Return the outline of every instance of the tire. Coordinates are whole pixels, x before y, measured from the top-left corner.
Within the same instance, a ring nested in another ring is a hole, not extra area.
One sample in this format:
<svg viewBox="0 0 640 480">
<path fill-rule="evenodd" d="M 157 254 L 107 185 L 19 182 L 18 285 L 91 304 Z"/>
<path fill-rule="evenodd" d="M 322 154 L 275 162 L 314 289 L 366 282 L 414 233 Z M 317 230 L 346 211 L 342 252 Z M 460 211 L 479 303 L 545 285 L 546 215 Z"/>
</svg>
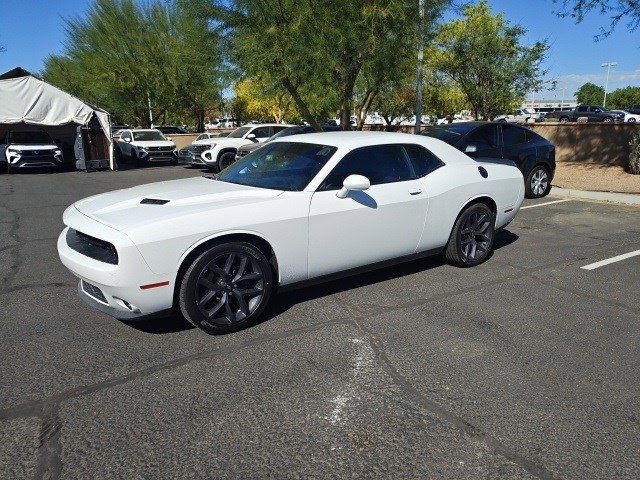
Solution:
<svg viewBox="0 0 640 480">
<path fill-rule="evenodd" d="M 636 123 L 636 119 L 632 117 L 632 119 L 631 117 L 628 121 L 628 123 Z"/>
<path fill-rule="evenodd" d="M 230 242 L 215 246 L 200 254 L 187 269 L 180 284 L 178 299 L 180 311 L 187 321 L 209 334 L 226 334 L 243 329 L 256 323 L 266 307 L 274 291 L 274 278 L 272 269 L 268 259 L 254 244 L 243 242 Z"/>
<path fill-rule="evenodd" d="M 549 172 L 545 166 L 541 165 L 536 165 L 527 175 L 525 181 L 525 194 L 526 198 L 540 198 L 546 196 L 549 192 L 551 188 L 551 184 Z"/>
<path fill-rule="evenodd" d="M 235 162 L 235 153 L 233 152 L 226 152 L 220 156 L 218 160 L 218 170 L 221 171 L 223 170 Z"/>
<path fill-rule="evenodd" d="M 560 123 L 567 123 L 571 120 L 567 117 L 560 117 L 559 120 Z"/>
<path fill-rule="evenodd" d="M 611 117 L 605 117 L 603 120 L 604 123 L 613 123 L 614 121 L 615 120 Z"/>
<path fill-rule="evenodd" d="M 483 203 L 476 203 L 469 206 L 461 213 L 453 227 L 450 237 L 444 252 L 446 261 L 452 265 L 464 268 L 478 265 L 484 262 L 491 254 L 493 247 L 495 228 L 494 214 L 488 206 Z"/>
</svg>

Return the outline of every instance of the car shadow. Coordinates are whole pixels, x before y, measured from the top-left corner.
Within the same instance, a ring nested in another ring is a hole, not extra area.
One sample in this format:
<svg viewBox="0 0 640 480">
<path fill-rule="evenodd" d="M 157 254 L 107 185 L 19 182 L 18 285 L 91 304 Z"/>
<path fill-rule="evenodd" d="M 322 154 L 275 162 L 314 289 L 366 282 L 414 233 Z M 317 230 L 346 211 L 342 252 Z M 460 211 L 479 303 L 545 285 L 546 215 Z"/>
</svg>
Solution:
<svg viewBox="0 0 640 480">
<path fill-rule="evenodd" d="M 273 298 L 259 321 L 248 328 L 261 324 L 281 315 L 297 304 L 333 295 L 357 288 L 372 285 L 422 272 L 445 265 L 445 261 L 441 255 L 436 255 L 385 267 L 363 273 L 279 293 Z M 171 334 L 195 328 L 177 312 L 167 316 L 149 320 L 129 321 L 121 321 L 125 324 L 144 333 L 157 334 Z M 519 237 L 510 231 L 504 229 L 496 233 L 494 244 L 494 250 L 506 247 L 517 241 Z"/>
</svg>

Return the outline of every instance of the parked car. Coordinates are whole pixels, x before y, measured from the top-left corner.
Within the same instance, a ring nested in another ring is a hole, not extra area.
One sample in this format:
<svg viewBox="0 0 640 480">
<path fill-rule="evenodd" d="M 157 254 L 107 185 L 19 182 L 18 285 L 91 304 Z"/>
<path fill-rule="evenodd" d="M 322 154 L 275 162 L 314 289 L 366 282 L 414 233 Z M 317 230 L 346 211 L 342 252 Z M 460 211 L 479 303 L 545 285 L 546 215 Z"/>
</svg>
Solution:
<svg viewBox="0 0 640 480">
<path fill-rule="evenodd" d="M 587 118 L 587 122 L 599 122 L 612 123 L 616 121 L 623 121 L 623 115 L 615 113 L 601 106 L 578 105 L 577 107 L 569 110 L 558 110 L 546 113 L 545 119 L 557 119 L 560 123 L 577 122 L 579 118 Z"/>
<path fill-rule="evenodd" d="M 200 155 L 205 151 L 210 149 L 223 134 L 206 132 L 197 136 L 195 140 L 188 146 L 181 149 L 177 152 L 178 163 L 183 164 L 191 165 L 193 162 L 200 163 Z"/>
<path fill-rule="evenodd" d="M 178 134 L 188 134 L 193 133 L 181 126 L 159 126 L 154 128 L 159 131 L 165 135 Z"/>
<path fill-rule="evenodd" d="M 476 159 L 493 158 L 513 161 L 522 173 L 525 181 L 525 195 L 529 198 L 537 198 L 545 196 L 549 193 L 556 166 L 555 157 L 555 147 L 547 140 L 536 133 L 522 126 L 492 122 L 466 122 L 432 127 L 427 127 L 421 134 L 443 140 L 471 157 Z"/>
<path fill-rule="evenodd" d="M 507 122 L 511 123 L 512 122 L 531 123 L 540 121 L 543 117 L 532 108 L 520 108 L 512 114 L 508 115 L 501 115 L 496 117 L 494 121 L 502 122 L 506 123 Z"/>
<path fill-rule="evenodd" d="M 6 172 L 11 173 L 17 170 L 23 170 L 31 168 L 44 167 L 54 167 L 59 168 L 63 166 L 64 160 L 62 149 L 51 138 L 45 131 L 39 130 L 33 130 L 29 131 L 8 131 L 5 135 L 0 146 L 0 162 L 6 162 Z"/>
<path fill-rule="evenodd" d="M 249 143 L 259 143 L 264 141 L 268 138 L 291 125 L 273 124 L 258 124 L 256 125 L 246 125 L 238 128 L 232 132 L 227 137 L 215 139 L 216 141 L 196 159 L 192 162 L 192 166 L 201 167 L 205 167 L 216 170 L 222 170 L 234 162 L 236 154 L 238 148 Z"/>
<path fill-rule="evenodd" d="M 640 114 L 640 105 L 632 105 L 627 108 L 624 110 L 632 114 L 636 115 Z"/>
<path fill-rule="evenodd" d="M 313 127 L 301 125 L 303 126 L 292 126 L 284 129 L 268 138 L 263 142 L 246 144 L 238 148 L 236 155 L 236 161 L 240 159 L 260 147 L 278 138 L 294 135 L 312 133 L 316 133 L 316 131 Z M 334 126 L 326 124 L 322 127 L 324 132 L 338 131 L 343 130 L 338 126 Z"/>
<path fill-rule="evenodd" d="M 120 158 L 125 161 L 136 163 L 140 165 L 148 163 L 152 161 L 168 161 L 177 162 L 176 152 L 176 146 L 173 141 L 168 140 L 158 129 L 134 129 L 132 130 L 122 130 L 117 144 L 120 154 Z"/>
<path fill-rule="evenodd" d="M 379 132 L 331 132 L 279 138 L 217 175 L 161 182 L 93 196 L 75 203 L 62 215 L 65 226 L 56 244 L 63 264 L 79 278 L 78 295 L 91 306 L 116 318 L 135 319 L 176 308 L 192 323 L 210 334 L 227 333 L 255 324 L 278 288 L 338 275 L 443 252 L 448 262 L 459 267 L 473 267 L 490 258 L 496 230 L 512 222 L 523 201 L 524 190 L 521 173 L 511 164 L 475 161 L 446 143 L 422 136 Z"/>
<path fill-rule="evenodd" d="M 626 123 L 636 123 L 640 122 L 640 114 L 634 114 L 624 110 L 613 110 L 611 111 L 619 114 L 623 116 L 623 121 Z"/>
</svg>

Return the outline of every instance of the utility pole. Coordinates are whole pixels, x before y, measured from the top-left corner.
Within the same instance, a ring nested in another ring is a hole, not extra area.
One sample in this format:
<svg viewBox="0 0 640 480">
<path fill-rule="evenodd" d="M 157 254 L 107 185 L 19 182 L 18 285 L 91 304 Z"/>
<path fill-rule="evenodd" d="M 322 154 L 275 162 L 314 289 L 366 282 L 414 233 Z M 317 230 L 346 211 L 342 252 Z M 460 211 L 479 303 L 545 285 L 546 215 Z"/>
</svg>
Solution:
<svg viewBox="0 0 640 480">
<path fill-rule="evenodd" d="M 418 57 L 417 85 L 416 98 L 416 117 L 414 131 L 415 135 L 420 133 L 422 113 L 422 97 L 423 79 L 424 31 L 424 16 L 425 0 L 419 0 L 419 15 L 420 19 L 419 24 L 419 34 Z"/>
<path fill-rule="evenodd" d="M 618 63 L 614 61 L 608 61 L 610 62 L 605 62 L 601 64 L 601 67 L 607 67 L 606 81 L 605 85 L 604 94 L 603 107 L 606 107 L 607 90 L 608 90 L 609 79 L 611 67 L 614 67 L 618 65 Z"/>
<path fill-rule="evenodd" d="M 562 112 L 565 99 L 566 91 L 566 84 L 563 83 L 562 92 L 562 98 L 560 106 L 560 109 Z"/>
<path fill-rule="evenodd" d="M 150 127 L 153 128 L 153 117 L 151 103 L 150 96 L 149 92 L 147 92 L 148 102 L 148 107 L 150 123 Z"/>
</svg>

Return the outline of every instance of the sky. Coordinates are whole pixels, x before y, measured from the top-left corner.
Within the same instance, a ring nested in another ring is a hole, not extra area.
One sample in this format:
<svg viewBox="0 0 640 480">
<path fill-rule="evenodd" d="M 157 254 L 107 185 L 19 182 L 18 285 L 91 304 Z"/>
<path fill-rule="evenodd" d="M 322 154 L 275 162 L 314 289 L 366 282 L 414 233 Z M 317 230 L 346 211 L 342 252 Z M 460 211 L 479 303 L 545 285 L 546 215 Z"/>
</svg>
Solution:
<svg viewBox="0 0 640 480">
<path fill-rule="evenodd" d="M 601 26 L 608 26 L 609 19 L 596 13 L 590 15 L 582 24 L 576 25 L 569 19 L 558 18 L 553 12 L 557 9 L 552 0 L 488 0 L 494 11 L 502 11 L 509 20 L 522 26 L 528 31 L 525 40 L 532 43 L 540 39 L 547 39 L 551 46 L 545 66 L 549 71 L 547 77 L 557 79 L 558 89 L 535 94 L 537 98 L 561 98 L 563 85 L 569 97 L 581 84 L 590 81 L 604 86 L 605 69 L 600 66 L 604 61 L 617 61 L 619 65 L 612 71 L 609 90 L 628 85 L 640 85 L 640 31 L 628 32 L 624 24 L 620 24 L 610 37 L 597 43 L 592 39 Z M 19 65 L 33 72 L 41 71 L 46 55 L 62 52 L 65 36 L 63 18 L 83 14 L 92 0 L 0 0 L 3 24 L 0 30 L 0 44 L 6 48 L 6 52 L 0 54 L 0 73 Z"/>
</svg>

